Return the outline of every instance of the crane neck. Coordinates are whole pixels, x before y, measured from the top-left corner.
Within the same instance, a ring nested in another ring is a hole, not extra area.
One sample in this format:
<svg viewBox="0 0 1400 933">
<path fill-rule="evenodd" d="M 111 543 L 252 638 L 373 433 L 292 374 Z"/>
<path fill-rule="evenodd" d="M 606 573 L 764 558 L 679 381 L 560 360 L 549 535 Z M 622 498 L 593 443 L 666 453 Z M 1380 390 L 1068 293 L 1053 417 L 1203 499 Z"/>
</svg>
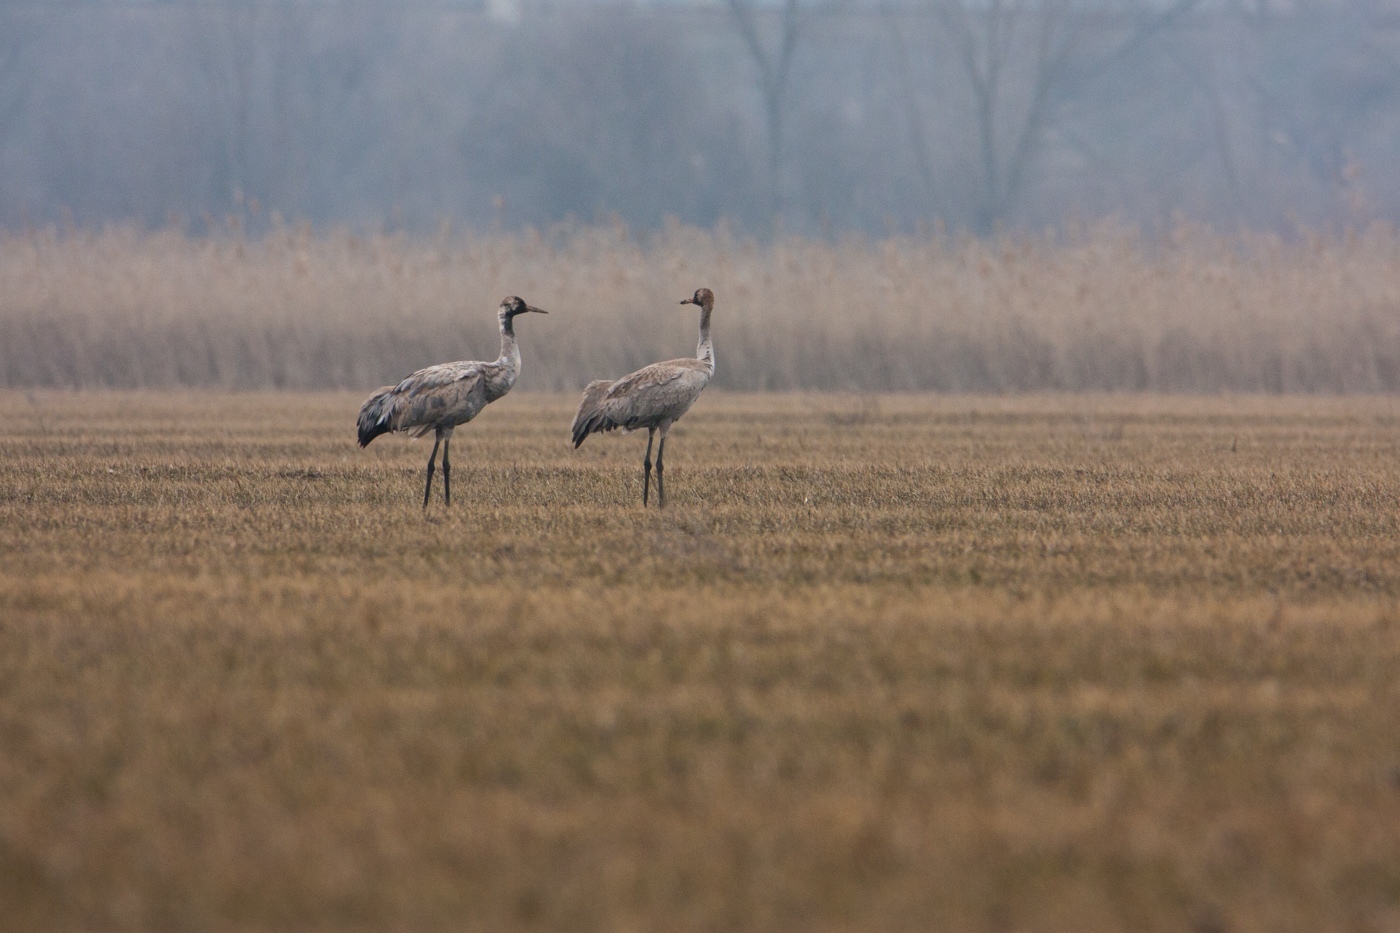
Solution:
<svg viewBox="0 0 1400 933">
<path fill-rule="evenodd" d="M 503 315 L 500 320 L 501 350 L 499 361 L 513 371 L 518 371 L 521 359 L 511 317 Z"/>
<path fill-rule="evenodd" d="M 710 375 L 713 376 L 715 369 L 715 358 L 711 335 L 711 308 L 705 307 L 702 311 L 699 332 L 699 340 L 697 350 L 697 358 L 708 365 Z"/>
</svg>

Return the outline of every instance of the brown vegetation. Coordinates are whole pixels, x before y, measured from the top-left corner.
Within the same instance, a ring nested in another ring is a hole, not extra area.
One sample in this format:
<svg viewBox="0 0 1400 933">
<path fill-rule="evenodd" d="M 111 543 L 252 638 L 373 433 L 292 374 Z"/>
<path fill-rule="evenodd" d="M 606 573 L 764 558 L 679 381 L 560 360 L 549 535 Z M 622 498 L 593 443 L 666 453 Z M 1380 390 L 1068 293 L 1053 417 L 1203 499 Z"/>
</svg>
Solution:
<svg viewBox="0 0 1400 933">
<path fill-rule="evenodd" d="M 522 336 L 524 364 L 518 391 L 572 389 L 693 348 L 694 321 L 675 306 L 702 284 L 716 291 L 717 386 L 739 389 L 1002 391 L 1051 390 L 1325 392 L 1400 392 L 1400 234 L 1385 226 L 1348 236 L 1222 236 L 1188 227 L 1154 240 L 1109 223 L 1053 239 L 987 241 L 938 237 L 830 243 L 790 238 L 768 246 L 716 232 L 677 227 L 642 242 L 618 228 L 574 228 L 516 236 L 358 237 L 281 228 L 260 239 L 135 232 L 0 234 L 0 387 L 372 388 L 430 363 L 495 353 L 494 309 L 504 295 L 518 294 L 557 313 Z"/>
<path fill-rule="evenodd" d="M 417 508 L 426 445 L 392 438 L 354 449 L 355 395 L 4 394 L 0 446 L 0 896 L 8 922 L 27 930 L 557 929 L 562 930 L 1385 930 L 1400 922 L 1400 607 L 1400 408 L 1390 399 L 945 398 L 922 396 L 739 396 L 709 393 L 668 444 L 668 511 L 637 508 L 642 442 L 634 436 L 568 449 L 569 396 L 512 395 L 457 434 L 455 507 Z"/>
</svg>

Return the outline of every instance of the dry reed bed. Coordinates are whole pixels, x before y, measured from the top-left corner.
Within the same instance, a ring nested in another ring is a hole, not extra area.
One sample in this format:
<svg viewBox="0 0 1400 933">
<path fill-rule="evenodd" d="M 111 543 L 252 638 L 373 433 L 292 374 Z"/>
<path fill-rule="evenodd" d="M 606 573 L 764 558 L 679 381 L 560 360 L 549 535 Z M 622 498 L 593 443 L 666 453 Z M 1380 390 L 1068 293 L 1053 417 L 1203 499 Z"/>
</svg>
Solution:
<svg viewBox="0 0 1400 933">
<path fill-rule="evenodd" d="M 458 504 L 422 515 L 416 502 L 427 445 L 388 438 L 361 452 L 352 445 L 354 394 L 0 394 L 0 805 L 0 898 L 9 921 L 26 930 L 617 930 L 1386 930 L 1400 915 L 1400 687 L 1400 403 L 1390 399 L 989 398 L 732 395 L 709 394 L 667 445 L 672 509 L 638 509 L 640 439 L 599 438 L 568 450 L 569 397 L 512 395 L 457 435 Z"/>
<path fill-rule="evenodd" d="M 826 243 L 789 238 L 766 245 L 715 231 L 673 227 L 643 241 L 618 228 L 569 228 L 516 235 L 358 236 L 279 227 L 262 237 L 191 238 L 172 231 L 33 232 L 0 234 L 0 387 L 372 388 L 432 361 L 489 356 L 496 351 L 493 310 L 503 295 L 517 293 L 557 313 L 523 328 L 525 367 L 520 389 L 565 389 L 690 349 L 695 322 L 674 303 L 704 284 L 719 294 L 717 327 L 721 386 L 739 389 L 1006 391 L 1066 390 L 1328 392 L 1390 392 L 1400 389 L 1400 234 L 1385 225 L 1346 235 L 1223 235 L 1185 226 L 1157 238 L 1109 223 L 1054 237 L 984 241 L 943 237 Z"/>
</svg>

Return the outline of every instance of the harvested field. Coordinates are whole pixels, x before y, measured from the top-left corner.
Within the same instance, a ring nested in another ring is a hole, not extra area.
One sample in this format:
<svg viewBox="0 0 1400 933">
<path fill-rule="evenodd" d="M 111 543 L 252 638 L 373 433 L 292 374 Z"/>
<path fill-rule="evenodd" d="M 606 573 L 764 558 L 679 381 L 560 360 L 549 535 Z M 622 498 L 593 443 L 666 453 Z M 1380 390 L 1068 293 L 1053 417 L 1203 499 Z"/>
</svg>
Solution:
<svg viewBox="0 0 1400 933">
<path fill-rule="evenodd" d="M 671 436 L 665 513 L 639 508 L 643 438 L 602 437 L 568 449 L 573 396 L 510 395 L 454 438 L 454 507 L 418 508 L 429 444 L 385 437 L 363 452 L 352 441 L 359 394 L 5 393 L 0 449 L 0 905 L 20 930 L 1075 930 L 1315 931 L 1400 929 L 1400 399 L 733 395 L 711 391 Z"/>
</svg>

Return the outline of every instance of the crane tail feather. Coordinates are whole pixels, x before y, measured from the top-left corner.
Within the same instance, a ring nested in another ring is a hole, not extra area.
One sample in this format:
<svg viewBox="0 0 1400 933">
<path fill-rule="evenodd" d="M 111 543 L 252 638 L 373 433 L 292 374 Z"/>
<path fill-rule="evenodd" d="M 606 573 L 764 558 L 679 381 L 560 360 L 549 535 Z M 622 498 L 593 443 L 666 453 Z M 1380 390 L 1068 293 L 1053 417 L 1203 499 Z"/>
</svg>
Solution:
<svg viewBox="0 0 1400 933">
<path fill-rule="evenodd" d="M 596 380 L 587 385 L 571 429 L 573 446 L 576 450 L 591 433 L 610 430 L 616 426 L 600 408 L 608 390 L 614 384 L 609 380 Z"/>
<path fill-rule="evenodd" d="M 368 399 L 361 408 L 357 421 L 358 443 L 361 448 L 366 447 L 377 437 L 392 430 L 393 400 L 393 387 L 384 387 Z"/>
</svg>

